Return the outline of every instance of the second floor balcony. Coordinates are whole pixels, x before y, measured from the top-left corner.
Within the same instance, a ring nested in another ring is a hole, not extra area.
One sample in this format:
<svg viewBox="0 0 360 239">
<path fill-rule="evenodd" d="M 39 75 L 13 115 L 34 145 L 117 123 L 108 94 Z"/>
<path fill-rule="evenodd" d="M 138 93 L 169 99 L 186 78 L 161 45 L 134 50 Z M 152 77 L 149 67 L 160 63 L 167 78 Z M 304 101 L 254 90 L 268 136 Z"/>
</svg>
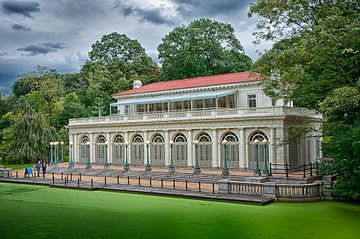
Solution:
<svg viewBox="0 0 360 239">
<path fill-rule="evenodd" d="M 240 108 L 211 108 L 204 110 L 188 110 L 147 113 L 141 113 L 129 115 L 115 115 L 99 117 L 94 117 L 71 119 L 69 121 L 69 126 L 100 125 L 107 124 L 136 123 L 154 121 L 154 122 L 165 121 L 191 120 L 212 119 L 240 118 L 255 117 L 259 118 L 266 117 L 281 117 L 290 116 L 310 118 L 322 119 L 322 115 L 313 110 L 309 110 L 304 108 L 281 106 L 275 106 L 273 107 Z"/>
</svg>

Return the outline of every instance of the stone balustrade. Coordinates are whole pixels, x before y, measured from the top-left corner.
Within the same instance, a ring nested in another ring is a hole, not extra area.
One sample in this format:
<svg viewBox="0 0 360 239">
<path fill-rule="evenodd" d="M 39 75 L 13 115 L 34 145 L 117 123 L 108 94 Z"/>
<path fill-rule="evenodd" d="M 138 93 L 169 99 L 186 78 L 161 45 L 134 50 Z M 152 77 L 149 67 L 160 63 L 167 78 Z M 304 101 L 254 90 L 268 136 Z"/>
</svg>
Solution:
<svg viewBox="0 0 360 239">
<path fill-rule="evenodd" d="M 323 192 L 323 183 L 319 182 L 308 184 L 278 184 L 274 182 L 254 183 L 250 182 L 238 181 L 230 181 L 226 179 L 218 180 L 219 189 L 219 193 L 231 194 L 252 195 L 259 195 L 271 197 L 278 200 L 321 200 Z"/>
<path fill-rule="evenodd" d="M 281 106 L 277 106 L 275 107 L 268 107 L 246 108 L 231 109 L 229 108 L 218 108 L 199 110 L 183 111 L 156 112 L 149 114 L 119 115 L 114 115 L 102 117 L 95 117 L 72 119 L 69 120 L 69 126 L 84 125 L 90 125 L 114 123 L 121 123 L 149 121 L 159 121 L 189 119 L 210 119 L 242 117 L 256 117 L 279 116 L 298 116 L 318 118 L 320 119 L 322 116 L 314 111 L 302 108 Z"/>
</svg>

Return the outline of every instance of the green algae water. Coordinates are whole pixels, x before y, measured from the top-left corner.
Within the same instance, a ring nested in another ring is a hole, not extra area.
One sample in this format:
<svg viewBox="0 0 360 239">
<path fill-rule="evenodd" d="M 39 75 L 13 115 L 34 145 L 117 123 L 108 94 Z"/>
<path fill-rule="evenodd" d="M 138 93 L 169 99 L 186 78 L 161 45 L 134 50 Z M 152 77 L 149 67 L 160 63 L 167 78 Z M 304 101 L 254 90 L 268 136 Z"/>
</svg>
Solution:
<svg viewBox="0 0 360 239">
<path fill-rule="evenodd" d="M 360 232 L 360 205 L 333 201 L 302 203 L 274 203 L 264 206 L 218 202 L 135 194 L 98 191 L 85 191 L 19 184 L 0 183 L 0 238 L 137 238 L 263 238 L 354 238 L 359 238 Z"/>
</svg>

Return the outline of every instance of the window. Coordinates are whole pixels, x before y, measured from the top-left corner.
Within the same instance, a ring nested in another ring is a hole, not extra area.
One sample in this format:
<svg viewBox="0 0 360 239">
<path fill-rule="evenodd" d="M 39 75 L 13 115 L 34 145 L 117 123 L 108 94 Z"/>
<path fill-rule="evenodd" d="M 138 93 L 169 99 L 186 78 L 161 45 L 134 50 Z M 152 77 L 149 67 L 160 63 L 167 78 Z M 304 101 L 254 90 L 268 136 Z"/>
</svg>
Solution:
<svg viewBox="0 0 360 239">
<path fill-rule="evenodd" d="M 276 101 L 276 99 L 272 99 L 271 102 L 272 102 L 272 106 L 276 106 L 277 99 Z"/>
<path fill-rule="evenodd" d="M 253 95 L 248 95 L 248 107 L 251 108 L 255 108 L 256 106 L 256 96 L 255 94 Z"/>
</svg>

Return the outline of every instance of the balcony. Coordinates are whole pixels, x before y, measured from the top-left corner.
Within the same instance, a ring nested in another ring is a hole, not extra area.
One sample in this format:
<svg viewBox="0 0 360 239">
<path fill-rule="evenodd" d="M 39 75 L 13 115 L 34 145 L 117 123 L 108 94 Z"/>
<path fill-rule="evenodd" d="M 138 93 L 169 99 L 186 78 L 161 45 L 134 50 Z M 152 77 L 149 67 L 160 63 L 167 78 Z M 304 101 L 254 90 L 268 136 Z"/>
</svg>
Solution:
<svg viewBox="0 0 360 239">
<path fill-rule="evenodd" d="M 309 117 L 318 119 L 322 119 L 321 115 L 314 111 L 303 108 L 279 106 L 275 107 L 268 107 L 246 108 L 231 109 L 229 108 L 218 108 L 188 111 L 173 111 L 157 113 L 145 114 L 121 115 L 114 115 L 102 117 L 94 117 L 71 119 L 69 121 L 69 126 L 97 125 L 104 124 L 126 123 L 137 122 L 162 121 L 202 119 L 218 119 L 250 117 L 264 117 L 277 116 L 282 117 L 286 116 Z"/>
</svg>

